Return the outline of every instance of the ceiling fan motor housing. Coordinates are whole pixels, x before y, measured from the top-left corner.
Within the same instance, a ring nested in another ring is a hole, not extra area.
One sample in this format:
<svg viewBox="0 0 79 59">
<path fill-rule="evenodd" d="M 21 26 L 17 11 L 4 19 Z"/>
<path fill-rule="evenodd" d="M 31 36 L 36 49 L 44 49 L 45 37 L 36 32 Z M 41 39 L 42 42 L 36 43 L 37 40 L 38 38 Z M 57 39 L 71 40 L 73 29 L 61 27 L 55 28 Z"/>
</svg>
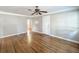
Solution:
<svg viewBox="0 0 79 59">
<path fill-rule="evenodd" d="M 39 12 L 41 10 L 39 9 L 35 9 L 36 12 Z"/>
</svg>

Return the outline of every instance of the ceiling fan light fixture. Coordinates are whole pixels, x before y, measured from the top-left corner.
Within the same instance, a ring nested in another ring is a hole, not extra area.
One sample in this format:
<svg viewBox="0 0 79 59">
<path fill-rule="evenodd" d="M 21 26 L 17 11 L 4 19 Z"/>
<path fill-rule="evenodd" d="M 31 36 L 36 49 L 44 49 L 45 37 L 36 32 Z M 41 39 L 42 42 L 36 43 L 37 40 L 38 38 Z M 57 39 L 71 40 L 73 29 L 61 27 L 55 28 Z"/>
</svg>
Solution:
<svg viewBox="0 0 79 59">
<path fill-rule="evenodd" d="M 30 15 L 42 15 L 42 13 L 47 13 L 47 11 L 41 11 L 39 8 L 39 6 L 35 6 L 34 12 Z M 32 11 L 32 9 L 28 9 L 28 11 Z"/>
</svg>

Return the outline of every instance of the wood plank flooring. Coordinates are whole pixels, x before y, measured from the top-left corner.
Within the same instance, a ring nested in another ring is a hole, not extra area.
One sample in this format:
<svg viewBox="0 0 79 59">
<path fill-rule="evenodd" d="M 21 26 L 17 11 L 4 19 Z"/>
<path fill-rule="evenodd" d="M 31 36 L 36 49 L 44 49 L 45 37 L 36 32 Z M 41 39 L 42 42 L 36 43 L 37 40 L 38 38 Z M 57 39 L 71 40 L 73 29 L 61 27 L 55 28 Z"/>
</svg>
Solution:
<svg viewBox="0 0 79 59">
<path fill-rule="evenodd" d="M 79 53 L 79 44 L 74 43 L 64 40 L 54 37 L 49 36 L 47 35 L 34 32 L 33 31 L 29 37 L 27 34 L 25 34 L 17 35 L 13 36 L 0 39 L 0 52 L 3 53 Z"/>
</svg>

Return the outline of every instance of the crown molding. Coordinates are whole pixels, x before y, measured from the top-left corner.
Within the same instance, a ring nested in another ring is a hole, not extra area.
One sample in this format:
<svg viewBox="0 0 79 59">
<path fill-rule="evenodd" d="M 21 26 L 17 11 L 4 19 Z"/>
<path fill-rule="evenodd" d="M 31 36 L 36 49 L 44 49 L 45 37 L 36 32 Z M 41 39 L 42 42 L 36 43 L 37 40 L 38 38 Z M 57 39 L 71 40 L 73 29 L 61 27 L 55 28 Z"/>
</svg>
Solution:
<svg viewBox="0 0 79 59">
<path fill-rule="evenodd" d="M 19 14 L 9 12 L 1 11 L 0 10 L 0 14 L 11 15 L 18 16 L 29 17 L 30 17 L 30 16 Z"/>
</svg>

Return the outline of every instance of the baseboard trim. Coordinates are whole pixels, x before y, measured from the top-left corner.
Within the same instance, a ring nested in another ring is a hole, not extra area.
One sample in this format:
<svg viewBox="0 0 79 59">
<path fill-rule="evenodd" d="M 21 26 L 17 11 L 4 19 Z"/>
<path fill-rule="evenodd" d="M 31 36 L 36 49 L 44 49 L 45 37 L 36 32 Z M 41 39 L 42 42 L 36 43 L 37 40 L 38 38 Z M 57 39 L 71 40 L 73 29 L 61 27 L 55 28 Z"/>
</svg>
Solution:
<svg viewBox="0 0 79 59">
<path fill-rule="evenodd" d="M 79 42 L 77 41 L 66 38 L 61 37 L 59 36 L 47 34 L 42 32 L 34 31 L 32 32 L 37 32 L 41 34 L 45 34 L 51 36 L 64 40 L 68 41 L 79 44 Z"/>
<path fill-rule="evenodd" d="M 37 32 L 38 33 L 47 35 L 55 37 L 60 39 L 69 41 L 75 43 L 79 44 L 79 42 L 77 41 L 65 38 L 54 35 L 47 34 L 42 32 L 34 31 L 32 32 Z M 8 35 L 0 37 L 0 38 L 4 38 L 16 35 L 18 35 L 26 33 L 27 32 L 23 32 L 19 33 Z"/>
<path fill-rule="evenodd" d="M 19 35 L 27 32 L 22 32 L 20 33 L 19 33 L 7 35 L 0 37 L 0 38 L 4 38 L 16 35 Z"/>
</svg>

